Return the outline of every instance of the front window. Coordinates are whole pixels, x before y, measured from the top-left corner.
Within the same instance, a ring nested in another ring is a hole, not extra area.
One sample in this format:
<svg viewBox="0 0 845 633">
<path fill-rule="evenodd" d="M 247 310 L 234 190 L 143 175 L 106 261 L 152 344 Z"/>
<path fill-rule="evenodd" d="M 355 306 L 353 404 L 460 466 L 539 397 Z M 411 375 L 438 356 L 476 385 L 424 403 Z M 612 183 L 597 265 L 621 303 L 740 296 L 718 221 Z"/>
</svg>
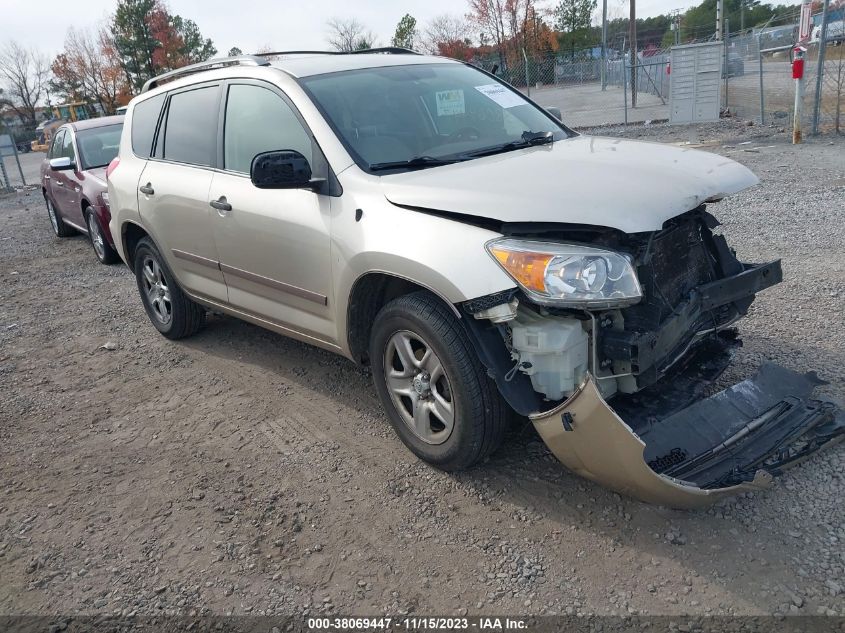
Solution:
<svg viewBox="0 0 845 633">
<path fill-rule="evenodd" d="M 226 116 L 224 132 L 224 167 L 228 170 L 249 174 L 252 161 L 257 154 L 274 150 L 285 149 L 299 151 L 310 163 L 312 159 L 312 144 L 310 138 L 289 105 L 277 94 L 266 88 L 255 85 L 243 84 L 230 85 L 226 107 Z"/>
<path fill-rule="evenodd" d="M 305 77 L 302 83 L 361 167 L 375 172 L 384 169 L 421 168 L 519 148 L 539 139 L 549 143 L 566 137 L 568 133 L 551 116 L 528 101 L 519 93 L 486 74 L 466 65 L 437 63 L 373 68 Z"/>
<path fill-rule="evenodd" d="M 82 169 L 90 169 L 107 166 L 117 156 L 122 130 L 122 123 L 106 126 L 78 131 L 76 135 Z"/>
</svg>

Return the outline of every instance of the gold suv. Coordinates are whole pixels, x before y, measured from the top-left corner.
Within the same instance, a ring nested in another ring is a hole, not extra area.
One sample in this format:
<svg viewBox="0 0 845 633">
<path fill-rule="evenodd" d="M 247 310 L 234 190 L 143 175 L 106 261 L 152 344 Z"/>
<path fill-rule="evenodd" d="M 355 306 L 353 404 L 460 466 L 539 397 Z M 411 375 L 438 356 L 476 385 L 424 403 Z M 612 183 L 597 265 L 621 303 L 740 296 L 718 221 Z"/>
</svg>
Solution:
<svg viewBox="0 0 845 633">
<path fill-rule="evenodd" d="M 280 53 L 275 62 L 252 56 L 214 60 L 157 77 L 129 104 L 119 154 L 107 171 L 115 248 L 136 275 L 139 295 L 153 325 L 168 339 L 190 336 L 202 326 L 206 309 L 215 309 L 370 365 L 379 397 L 398 436 L 419 457 L 443 469 L 466 468 L 492 453 L 503 440 L 509 419 L 529 418 L 552 451 L 568 468 L 629 495 L 677 507 L 702 505 L 728 493 L 764 487 L 776 473 L 841 435 L 844 422 L 833 405 L 811 399 L 815 378 L 767 364 L 751 379 L 706 400 L 699 397 L 726 366 L 737 340 L 734 323 L 745 315 L 756 293 L 782 280 L 780 262 L 740 263 L 719 233 L 710 204 L 758 183 L 748 168 L 720 156 L 662 145 L 580 135 L 564 126 L 556 109 L 544 109 L 492 74 L 466 63 L 390 48 L 354 54 Z"/>
</svg>

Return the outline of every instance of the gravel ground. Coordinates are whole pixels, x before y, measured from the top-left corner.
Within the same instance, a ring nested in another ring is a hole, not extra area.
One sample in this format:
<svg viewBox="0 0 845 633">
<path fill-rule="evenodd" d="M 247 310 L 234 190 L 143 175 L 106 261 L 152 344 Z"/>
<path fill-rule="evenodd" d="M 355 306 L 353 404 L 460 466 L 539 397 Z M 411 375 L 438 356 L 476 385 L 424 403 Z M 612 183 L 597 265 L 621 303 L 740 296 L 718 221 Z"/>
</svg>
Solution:
<svg viewBox="0 0 845 633">
<path fill-rule="evenodd" d="M 844 446 L 836 446 L 785 474 L 770 491 L 728 500 L 706 511 L 681 512 L 634 502 L 570 474 L 552 457 L 530 427 L 515 430 L 499 453 L 469 472 L 445 475 L 416 460 L 392 434 L 367 375 L 340 358 L 229 318 L 214 316 L 200 335 L 176 344 L 156 334 L 141 308 L 133 278 L 124 266 L 101 267 L 84 238 L 54 239 L 39 195 L 31 190 L 0 199 L 0 614 L 404 614 L 845 614 Z M 759 174 L 763 185 L 711 207 L 740 256 L 757 262 L 782 256 L 786 281 L 761 295 L 740 328 L 745 343 L 727 380 L 743 379 L 765 358 L 798 370 L 815 370 L 830 382 L 826 394 L 840 399 L 845 393 L 845 223 L 845 139 L 824 138 L 793 147 L 784 131 L 728 123 L 679 129 L 667 126 L 605 130 L 609 134 L 697 144 L 746 164 Z"/>
</svg>

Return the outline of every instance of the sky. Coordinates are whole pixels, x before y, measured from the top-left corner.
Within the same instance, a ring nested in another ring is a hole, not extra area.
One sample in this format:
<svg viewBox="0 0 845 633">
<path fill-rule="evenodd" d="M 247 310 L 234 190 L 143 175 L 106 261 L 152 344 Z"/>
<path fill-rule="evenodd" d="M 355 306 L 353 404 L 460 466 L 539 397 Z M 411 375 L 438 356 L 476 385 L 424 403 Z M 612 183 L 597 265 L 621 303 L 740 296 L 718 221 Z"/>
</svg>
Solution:
<svg viewBox="0 0 845 633">
<path fill-rule="evenodd" d="M 171 12 L 195 21 L 205 37 L 210 37 L 222 55 L 235 45 L 248 54 L 269 45 L 277 50 L 326 49 L 326 21 L 333 17 L 357 19 L 375 33 L 377 42 L 388 46 L 396 24 L 406 12 L 417 18 L 418 27 L 437 15 L 447 13 L 462 15 L 466 13 L 466 0 L 308 0 L 304 1 L 282 0 L 165 0 Z M 67 28 L 72 25 L 77 28 L 92 27 L 105 20 L 114 9 L 117 0 L 83 0 L 73 3 L 66 0 L 0 0 L 0 46 L 12 38 L 22 45 L 38 47 L 51 58 L 61 50 Z M 649 17 L 696 5 L 701 0 L 637 0 L 637 17 Z M 608 0 L 608 17 L 622 17 L 628 14 L 628 0 Z M 546 6 L 553 6 L 556 0 L 546 0 Z"/>
</svg>

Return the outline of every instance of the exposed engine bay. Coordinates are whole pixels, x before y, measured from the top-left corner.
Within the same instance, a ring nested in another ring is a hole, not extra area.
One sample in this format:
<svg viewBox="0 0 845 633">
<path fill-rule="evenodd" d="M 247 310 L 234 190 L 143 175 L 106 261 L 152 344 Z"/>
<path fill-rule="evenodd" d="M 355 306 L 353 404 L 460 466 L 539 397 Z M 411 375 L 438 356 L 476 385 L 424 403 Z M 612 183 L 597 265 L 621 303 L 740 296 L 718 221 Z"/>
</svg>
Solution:
<svg viewBox="0 0 845 633">
<path fill-rule="evenodd" d="M 780 261 L 761 264 L 740 263 L 723 236 L 713 233 L 719 222 L 702 207 L 667 221 L 660 231 L 630 234 L 611 229 L 525 224 L 505 228 L 522 238 L 598 246 L 624 255 L 635 268 L 642 291 L 641 301 L 621 307 L 580 309 L 539 304 L 519 289 L 466 302 L 463 307 L 474 318 L 465 320 L 482 359 L 506 400 L 518 413 L 528 416 L 556 456 L 572 470 L 615 489 L 652 502 L 681 507 L 694 507 L 743 489 L 762 487 L 783 469 L 826 444 L 843 438 L 845 416 L 832 404 L 810 399 L 814 387 L 822 382 L 813 375 L 803 375 L 772 365 L 765 365 L 756 376 L 708 398 L 704 397 L 730 362 L 732 349 L 741 344 L 732 325 L 747 313 L 756 293 L 782 281 Z"/>
</svg>

